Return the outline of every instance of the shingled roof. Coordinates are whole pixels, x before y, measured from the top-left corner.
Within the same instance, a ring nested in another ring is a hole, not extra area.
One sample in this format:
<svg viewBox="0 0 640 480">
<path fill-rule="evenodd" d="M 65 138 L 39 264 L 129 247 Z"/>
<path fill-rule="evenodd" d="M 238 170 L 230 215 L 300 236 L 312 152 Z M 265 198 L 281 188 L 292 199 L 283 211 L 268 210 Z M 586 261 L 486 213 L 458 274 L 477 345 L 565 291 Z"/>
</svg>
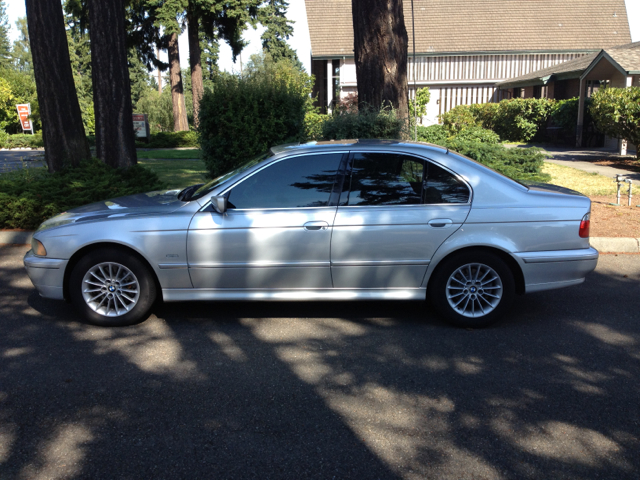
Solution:
<svg viewBox="0 0 640 480">
<path fill-rule="evenodd" d="M 414 0 L 416 35 L 416 52 L 422 54 L 464 53 L 475 52 L 535 52 L 592 51 L 623 44 L 631 41 L 628 19 L 624 0 Z M 336 57 L 353 55 L 353 30 L 351 8 L 351 0 L 305 0 L 310 34 L 313 57 Z M 404 0 L 405 21 L 411 46 L 411 0 Z"/>
<path fill-rule="evenodd" d="M 640 42 L 635 42 L 620 46 L 608 48 L 562 63 L 517 77 L 511 78 L 498 83 L 497 86 L 501 88 L 509 88 L 544 84 L 550 81 L 554 81 L 573 78 L 580 78 L 583 73 L 603 52 L 610 56 L 623 69 L 627 72 L 636 72 L 640 71 Z"/>
</svg>

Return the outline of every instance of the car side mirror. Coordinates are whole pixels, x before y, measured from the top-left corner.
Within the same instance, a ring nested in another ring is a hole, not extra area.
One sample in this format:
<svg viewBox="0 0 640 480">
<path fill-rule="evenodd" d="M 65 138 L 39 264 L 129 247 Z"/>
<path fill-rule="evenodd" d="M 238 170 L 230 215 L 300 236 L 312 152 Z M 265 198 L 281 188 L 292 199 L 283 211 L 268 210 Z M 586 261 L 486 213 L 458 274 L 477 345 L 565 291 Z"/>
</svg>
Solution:
<svg viewBox="0 0 640 480">
<path fill-rule="evenodd" d="M 224 196 L 214 196 L 211 198 L 211 202 L 213 207 L 218 213 L 223 214 L 226 212 L 227 208 L 227 198 Z"/>
</svg>

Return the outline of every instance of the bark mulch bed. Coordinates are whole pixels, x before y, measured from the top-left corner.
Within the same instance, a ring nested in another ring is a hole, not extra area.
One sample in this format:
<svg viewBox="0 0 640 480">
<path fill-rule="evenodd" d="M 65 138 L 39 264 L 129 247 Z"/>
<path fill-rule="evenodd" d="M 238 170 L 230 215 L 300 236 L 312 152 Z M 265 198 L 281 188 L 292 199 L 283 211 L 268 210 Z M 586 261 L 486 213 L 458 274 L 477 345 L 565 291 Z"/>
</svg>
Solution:
<svg viewBox="0 0 640 480">
<path fill-rule="evenodd" d="M 640 204 L 640 194 L 632 196 L 632 204 L 630 208 L 627 205 L 628 200 L 626 196 L 621 197 L 621 206 L 613 206 L 609 204 L 616 201 L 615 196 L 598 196 L 590 197 L 592 202 L 591 214 L 590 236 L 595 237 L 629 237 L 640 238 L 640 207 L 635 207 Z"/>
</svg>

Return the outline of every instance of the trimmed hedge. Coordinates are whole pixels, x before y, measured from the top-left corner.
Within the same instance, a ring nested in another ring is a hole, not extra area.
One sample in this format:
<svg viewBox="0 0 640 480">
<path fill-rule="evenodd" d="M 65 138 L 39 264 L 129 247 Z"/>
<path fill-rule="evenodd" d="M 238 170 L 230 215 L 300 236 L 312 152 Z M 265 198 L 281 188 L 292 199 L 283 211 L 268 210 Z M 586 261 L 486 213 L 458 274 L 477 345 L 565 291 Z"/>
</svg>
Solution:
<svg viewBox="0 0 640 480">
<path fill-rule="evenodd" d="M 51 175 L 43 168 L 18 170 L 0 175 L 0 228 L 34 229 L 45 220 L 64 211 L 83 205 L 116 197 L 162 189 L 165 185 L 153 171 L 139 165 L 134 166 L 126 170 L 113 168 L 96 159 L 83 161 L 78 167 L 68 167 Z"/>
<path fill-rule="evenodd" d="M 44 146 L 41 132 L 34 135 L 28 134 L 0 135 L 0 148 L 10 149 L 13 148 L 40 148 Z"/>
<path fill-rule="evenodd" d="M 149 143 L 142 141 L 136 141 L 136 146 L 139 148 L 174 148 L 197 147 L 199 146 L 197 131 L 182 131 L 180 132 L 160 132 L 151 134 L 151 138 Z"/>
</svg>

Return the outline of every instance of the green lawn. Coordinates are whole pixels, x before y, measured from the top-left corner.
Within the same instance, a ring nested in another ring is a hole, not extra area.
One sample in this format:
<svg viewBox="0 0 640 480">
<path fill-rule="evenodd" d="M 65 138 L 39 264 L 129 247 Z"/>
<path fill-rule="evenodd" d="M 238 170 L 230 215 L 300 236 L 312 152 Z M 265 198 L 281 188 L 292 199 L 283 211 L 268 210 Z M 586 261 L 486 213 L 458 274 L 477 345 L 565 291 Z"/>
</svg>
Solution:
<svg viewBox="0 0 640 480">
<path fill-rule="evenodd" d="M 200 160 L 177 160 L 141 159 L 139 155 L 139 164 L 152 170 L 171 188 L 179 188 L 208 181 L 205 176 L 207 172 L 203 162 Z"/>
<path fill-rule="evenodd" d="M 138 150 L 137 157 L 139 160 L 146 159 L 197 159 L 201 158 L 201 149 L 186 149 L 182 150 L 170 149 L 164 150 L 156 150 L 142 151 Z"/>
</svg>

